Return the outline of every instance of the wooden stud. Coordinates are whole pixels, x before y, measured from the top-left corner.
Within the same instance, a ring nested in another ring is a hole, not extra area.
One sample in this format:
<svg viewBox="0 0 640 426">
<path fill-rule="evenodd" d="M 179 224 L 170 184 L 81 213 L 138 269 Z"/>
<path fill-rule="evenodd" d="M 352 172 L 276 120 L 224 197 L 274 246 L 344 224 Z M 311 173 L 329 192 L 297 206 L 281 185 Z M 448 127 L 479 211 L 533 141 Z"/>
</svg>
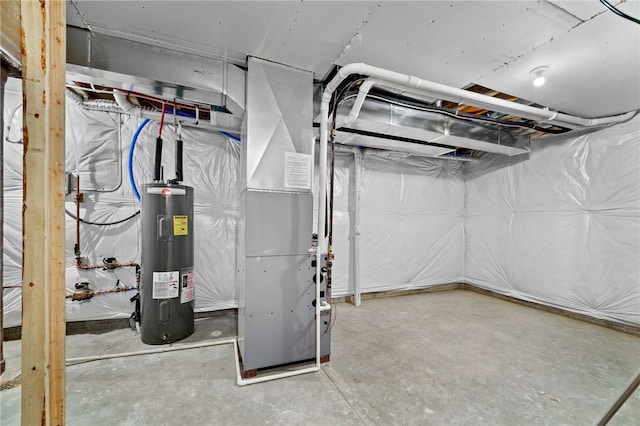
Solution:
<svg viewBox="0 0 640 426">
<path fill-rule="evenodd" d="M 64 211 L 64 160 L 66 25 L 66 1 L 21 1 L 22 62 L 24 150 L 23 165 L 23 266 L 22 347 L 22 404 L 21 417 L 23 425 L 64 425 L 65 378 L 64 373 L 65 347 Z"/>
</svg>

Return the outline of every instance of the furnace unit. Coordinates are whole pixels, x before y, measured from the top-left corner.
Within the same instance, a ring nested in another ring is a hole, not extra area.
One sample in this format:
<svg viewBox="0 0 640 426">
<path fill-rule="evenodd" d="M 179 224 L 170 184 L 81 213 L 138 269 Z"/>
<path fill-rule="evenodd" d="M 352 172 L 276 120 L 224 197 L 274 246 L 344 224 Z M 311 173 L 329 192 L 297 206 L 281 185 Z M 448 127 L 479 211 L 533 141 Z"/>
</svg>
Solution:
<svg viewBox="0 0 640 426">
<path fill-rule="evenodd" d="M 239 296 L 238 341 L 244 377 L 252 377 L 259 369 L 290 363 L 314 359 L 316 351 L 315 338 L 315 304 L 326 301 L 326 279 L 321 280 L 321 301 L 316 301 L 316 268 L 324 266 L 324 260 L 318 264 L 313 249 L 313 205 L 312 190 L 314 140 L 312 129 L 312 73 L 254 58 L 249 58 L 247 78 L 247 101 L 242 148 L 242 178 L 241 207 L 238 230 L 238 282 Z M 321 357 L 328 360 L 330 341 L 330 311 L 321 314 Z"/>
</svg>

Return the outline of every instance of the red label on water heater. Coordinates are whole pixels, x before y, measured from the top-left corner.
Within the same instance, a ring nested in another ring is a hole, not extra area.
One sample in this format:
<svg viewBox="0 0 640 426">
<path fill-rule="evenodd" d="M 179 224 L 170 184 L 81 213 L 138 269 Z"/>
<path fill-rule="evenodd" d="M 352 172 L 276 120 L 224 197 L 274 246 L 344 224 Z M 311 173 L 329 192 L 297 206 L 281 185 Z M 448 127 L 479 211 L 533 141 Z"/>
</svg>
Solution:
<svg viewBox="0 0 640 426">
<path fill-rule="evenodd" d="M 170 197 L 171 195 L 171 189 L 169 188 L 163 188 L 161 192 L 161 195 L 166 198 Z"/>
</svg>

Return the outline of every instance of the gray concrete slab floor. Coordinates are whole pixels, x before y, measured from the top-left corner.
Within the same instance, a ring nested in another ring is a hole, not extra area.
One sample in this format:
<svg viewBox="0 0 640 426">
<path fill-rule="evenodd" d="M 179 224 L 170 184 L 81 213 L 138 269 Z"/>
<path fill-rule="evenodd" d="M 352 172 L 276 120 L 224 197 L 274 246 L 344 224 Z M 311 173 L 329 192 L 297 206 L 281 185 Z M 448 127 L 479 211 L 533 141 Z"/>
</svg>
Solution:
<svg viewBox="0 0 640 426">
<path fill-rule="evenodd" d="M 173 352 L 80 363 L 66 367 L 66 416 L 68 425 L 257 425 L 264 424 L 317 425 L 358 424 L 389 425 L 592 425 L 603 415 L 640 367 L 640 338 L 609 329 L 464 290 L 459 290 L 364 301 L 361 307 L 337 303 L 337 317 L 333 328 L 331 361 L 320 372 L 244 387 L 237 387 L 232 344 Z M 129 330 L 118 330 L 107 333 L 67 336 L 67 358 L 151 349 Z M 196 320 L 196 333 L 180 344 L 235 336 L 235 314 Z M 20 385 L 0 392 L 0 425 L 20 425 Z M 615 425 L 640 425 L 640 391 L 636 391 L 610 424 Z M 20 368 L 20 342 L 5 342 L 8 370 L 2 377 L 3 382 Z"/>
</svg>

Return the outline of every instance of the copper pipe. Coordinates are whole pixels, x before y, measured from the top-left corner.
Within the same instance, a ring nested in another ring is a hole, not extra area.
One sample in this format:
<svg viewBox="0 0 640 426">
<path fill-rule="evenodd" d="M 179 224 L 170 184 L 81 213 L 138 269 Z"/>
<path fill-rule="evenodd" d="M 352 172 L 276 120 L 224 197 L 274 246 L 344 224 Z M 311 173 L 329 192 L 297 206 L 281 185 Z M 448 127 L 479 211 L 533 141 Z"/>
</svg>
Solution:
<svg viewBox="0 0 640 426">
<path fill-rule="evenodd" d="M 101 269 L 110 270 L 125 267 L 135 267 L 136 281 L 136 287 L 139 288 L 140 278 L 140 264 L 133 262 L 128 262 L 123 264 L 118 263 L 110 264 L 107 268 L 105 264 L 99 265 L 86 265 L 79 263 L 77 264 L 77 268 L 81 270 L 86 270 Z"/>
</svg>

